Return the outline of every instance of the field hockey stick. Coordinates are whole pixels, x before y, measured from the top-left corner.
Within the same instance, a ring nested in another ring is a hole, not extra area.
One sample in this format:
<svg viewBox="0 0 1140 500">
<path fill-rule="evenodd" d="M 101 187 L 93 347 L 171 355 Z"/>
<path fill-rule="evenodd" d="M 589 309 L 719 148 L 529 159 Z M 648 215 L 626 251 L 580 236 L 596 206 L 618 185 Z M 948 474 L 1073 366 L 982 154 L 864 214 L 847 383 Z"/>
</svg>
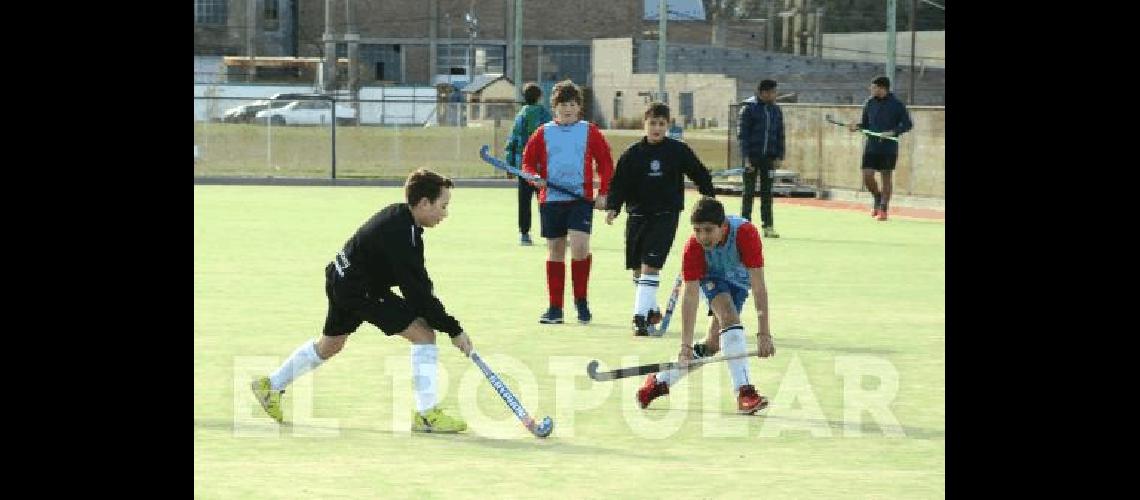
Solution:
<svg viewBox="0 0 1140 500">
<path fill-rule="evenodd" d="M 898 141 L 898 137 L 891 136 L 887 136 L 879 132 L 875 132 L 863 129 L 859 129 L 859 131 L 866 135 L 879 137 L 883 139 L 889 140 Z M 830 115 L 826 115 L 825 120 L 829 122 L 838 126 L 846 127 L 849 125 L 835 120 Z"/>
<path fill-rule="evenodd" d="M 539 438 L 545 438 L 551 434 L 554 424 L 553 420 L 548 416 L 544 417 L 541 423 L 537 423 L 527 412 L 506 385 L 486 364 L 473 349 L 469 357 L 480 369 L 510 409 L 529 431 Z"/>
<path fill-rule="evenodd" d="M 592 380 L 599 381 L 606 381 L 660 372 L 676 368 L 687 370 L 691 370 L 701 365 L 756 356 L 759 352 L 754 350 L 749 352 L 726 356 L 701 358 L 690 361 L 687 366 L 683 366 L 677 361 L 672 362 L 656 363 L 618 369 L 605 372 L 598 372 L 599 361 L 591 360 L 587 367 L 587 373 Z"/>
<path fill-rule="evenodd" d="M 667 304 L 666 312 L 662 318 L 659 326 L 656 330 L 654 336 L 660 337 L 664 335 L 668 327 L 676 305 L 683 282 L 682 279 L 682 273 L 679 272 L 672 289 Z"/>
<path fill-rule="evenodd" d="M 480 155 L 483 160 L 494 167 L 512 174 L 529 181 L 545 180 L 537 175 L 528 174 L 515 167 L 511 166 L 489 154 L 489 146 L 484 144 L 480 150 Z M 547 187 L 554 189 L 582 201 L 590 201 L 581 195 L 568 188 L 546 181 Z"/>
</svg>

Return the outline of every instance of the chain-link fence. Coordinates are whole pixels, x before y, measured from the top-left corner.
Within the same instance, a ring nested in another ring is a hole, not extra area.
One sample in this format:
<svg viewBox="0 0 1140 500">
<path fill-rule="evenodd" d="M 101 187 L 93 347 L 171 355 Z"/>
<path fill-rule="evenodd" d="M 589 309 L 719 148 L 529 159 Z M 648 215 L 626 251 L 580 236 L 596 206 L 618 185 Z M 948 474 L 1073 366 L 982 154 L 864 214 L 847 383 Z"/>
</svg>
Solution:
<svg viewBox="0 0 1140 500">
<path fill-rule="evenodd" d="M 425 167 L 455 178 L 499 176 L 499 172 L 479 160 L 478 151 L 483 144 L 491 145 L 494 155 L 501 157 L 518 105 L 511 103 L 442 103 L 407 100 L 398 101 L 336 100 L 317 98 L 268 100 L 246 98 L 195 97 L 195 176 L 384 178 L 403 178 L 413 169 Z"/>
<path fill-rule="evenodd" d="M 786 150 L 782 169 L 797 171 L 801 182 L 822 189 L 862 189 L 861 162 L 865 135 L 848 131 L 824 120 L 827 114 L 844 123 L 859 121 L 863 107 L 856 105 L 806 104 L 780 104 L 784 114 Z M 898 158 L 894 178 L 895 193 L 900 194 L 944 198 L 945 191 L 945 108 L 941 106 L 913 106 L 908 109 L 915 128 L 900 137 Z M 740 105 L 731 105 L 727 138 L 727 162 L 730 167 L 741 167 L 742 163 L 737 136 Z"/>
<path fill-rule="evenodd" d="M 441 103 L 419 100 L 332 100 L 325 98 L 262 100 L 247 98 L 195 97 L 195 176 L 349 178 L 402 178 L 415 168 L 428 168 L 454 178 L 500 177 L 501 173 L 482 162 L 477 154 L 482 144 L 491 145 L 494 156 L 503 157 L 503 149 L 519 106 L 514 103 Z M 827 123 L 824 117 L 829 114 L 841 122 L 856 121 L 862 112 L 859 105 L 781 104 L 785 115 L 786 153 L 782 168 L 798 173 L 800 183 L 823 189 L 862 189 L 860 169 L 864 136 Z M 915 106 L 909 108 L 915 129 L 902 136 L 894 180 L 895 193 L 944 198 L 945 174 L 945 107 Z M 736 135 L 739 105 L 730 106 L 728 129 L 685 130 L 683 138 L 712 171 L 742 166 Z M 615 159 L 642 136 L 642 130 L 603 130 Z"/>
</svg>

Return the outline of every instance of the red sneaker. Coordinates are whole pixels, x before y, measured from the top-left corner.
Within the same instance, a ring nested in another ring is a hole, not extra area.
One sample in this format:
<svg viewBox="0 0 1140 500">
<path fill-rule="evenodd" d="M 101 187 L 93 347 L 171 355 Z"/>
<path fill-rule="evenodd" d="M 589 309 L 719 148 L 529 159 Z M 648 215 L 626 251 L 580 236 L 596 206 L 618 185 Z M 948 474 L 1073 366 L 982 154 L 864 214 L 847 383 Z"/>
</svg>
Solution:
<svg viewBox="0 0 1140 500">
<path fill-rule="evenodd" d="M 887 210 L 880 210 L 878 216 L 878 220 L 880 221 L 884 221 L 888 220 L 888 215 Z"/>
<path fill-rule="evenodd" d="M 650 374 L 646 379 L 644 384 L 637 392 L 636 397 L 639 404 L 640 408 L 645 409 L 657 397 L 669 394 L 669 390 L 668 385 L 663 382 L 659 383 L 656 379 L 656 374 Z"/>
<path fill-rule="evenodd" d="M 766 408 L 769 402 L 767 398 L 757 393 L 756 389 L 753 385 L 749 384 L 740 387 L 737 398 L 738 402 L 738 412 L 742 414 L 752 414 L 759 410 Z"/>
<path fill-rule="evenodd" d="M 874 208 L 873 209 L 871 215 L 872 218 L 878 217 L 880 212 L 878 208 L 876 207 Z"/>
</svg>

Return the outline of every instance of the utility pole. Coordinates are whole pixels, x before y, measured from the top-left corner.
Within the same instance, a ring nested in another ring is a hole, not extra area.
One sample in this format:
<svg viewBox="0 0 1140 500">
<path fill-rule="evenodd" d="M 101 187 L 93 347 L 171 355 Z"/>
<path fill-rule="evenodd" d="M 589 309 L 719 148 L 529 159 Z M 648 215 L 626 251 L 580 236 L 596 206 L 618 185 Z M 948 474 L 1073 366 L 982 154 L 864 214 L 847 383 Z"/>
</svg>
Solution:
<svg viewBox="0 0 1140 500">
<path fill-rule="evenodd" d="M 816 42 L 816 55 L 819 59 L 823 57 L 823 22 L 825 10 L 825 7 L 822 6 L 817 8 L 816 17 L 816 30 L 815 34 Z"/>
<path fill-rule="evenodd" d="M 257 0 L 247 0 L 247 35 L 246 39 L 247 45 L 247 54 L 249 62 L 249 68 L 247 72 L 247 82 L 252 83 L 256 80 L 256 55 L 255 38 L 257 30 Z"/>
<path fill-rule="evenodd" d="M 917 50 L 916 41 L 916 28 L 917 6 L 917 0 L 911 0 L 910 19 L 911 43 L 910 72 L 910 86 L 908 96 L 908 103 L 913 106 L 915 102 L 916 84 L 915 59 Z"/>
<path fill-rule="evenodd" d="M 452 35 L 452 25 L 449 12 L 445 12 L 444 15 L 447 26 L 447 48 L 448 46 L 447 55 L 448 60 L 447 73 L 447 83 L 454 85 L 453 81 L 454 77 L 451 72 L 452 56 L 453 58 L 451 41 Z"/>
<path fill-rule="evenodd" d="M 429 84 L 434 85 L 437 72 L 438 64 L 437 54 L 438 50 L 438 29 L 439 9 L 438 0 L 429 0 Z M 404 49 L 401 49 L 402 54 Z"/>
<path fill-rule="evenodd" d="M 896 26 L 896 6 L 897 0 L 887 0 L 887 29 L 888 33 L 887 46 L 886 76 L 890 81 L 892 89 L 897 87 L 895 80 L 896 46 L 896 37 L 897 33 Z"/>
<path fill-rule="evenodd" d="M 767 51 L 772 51 L 774 46 L 775 34 L 775 28 L 774 21 L 776 18 L 775 4 L 777 0 L 768 0 L 768 11 L 767 15 L 765 44 L 764 49 Z"/>
<path fill-rule="evenodd" d="M 522 84 L 523 38 L 522 24 L 523 16 L 522 0 L 514 0 L 514 37 L 513 44 L 514 58 L 512 70 L 513 80 L 515 84 L 516 92 L 516 99 L 522 103 L 523 98 L 522 93 L 523 82 Z"/>
<path fill-rule="evenodd" d="M 667 43 L 666 38 L 667 16 L 667 0 L 659 0 L 659 32 L 658 55 L 658 97 L 661 103 L 668 103 L 668 96 L 666 90 L 665 76 L 666 72 L 666 55 Z"/>
<path fill-rule="evenodd" d="M 475 64 L 474 55 L 474 40 L 477 35 L 477 26 L 478 20 L 474 11 L 474 0 L 472 0 L 471 6 L 465 17 L 466 26 L 469 35 L 468 60 L 468 64 L 467 75 L 469 84 L 474 78 L 474 68 Z"/>
<path fill-rule="evenodd" d="M 349 62 L 348 75 L 348 84 L 351 97 L 355 102 L 359 82 L 358 53 L 360 36 L 356 29 L 355 20 L 355 4 L 354 0 L 345 0 L 346 24 L 347 27 L 345 37 Z"/>
<path fill-rule="evenodd" d="M 325 58 L 323 66 L 323 89 L 327 92 L 335 91 L 336 57 L 336 43 L 333 35 L 332 16 L 332 0 L 325 0 L 325 30 L 322 39 L 325 44 Z"/>
</svg>

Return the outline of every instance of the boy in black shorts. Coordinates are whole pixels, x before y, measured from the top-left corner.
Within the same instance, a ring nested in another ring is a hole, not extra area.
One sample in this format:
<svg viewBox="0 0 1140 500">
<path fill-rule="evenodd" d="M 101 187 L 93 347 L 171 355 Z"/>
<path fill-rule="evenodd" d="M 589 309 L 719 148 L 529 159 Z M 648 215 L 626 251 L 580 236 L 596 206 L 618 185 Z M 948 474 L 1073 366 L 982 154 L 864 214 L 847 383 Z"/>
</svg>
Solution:
<svg viewBox="0 0 1140 500">
<path fill-rule="evenodd" d="M 411 342 L 411 361 L 416 407 L 413 414 L 412 432 L 452 433 L 466 430 L 466 424 L 461 418 L 444 414 L 438 404 L 436 330 L 446 332 L 455 346 L 467 356 L 474 347 L 458 321 L 444 310 L 444 306 L 434 294 L 432 282 L 425 268 L 423 230 L 438 225 L 447 215 L 453 182 L 449 179 L 431 171 L 420 169 L 408 175 L 405 186 L 406 203 L 394 203 L 376 213 L 352 235 L 325 269 L 328 310 L 320 340 L 303 342 L 276 371 L 253 381 L 251 390 L 268 415 L 278 422 L 283 422 L 281 399 L 286 387 L 298 377 L 318 367 L 341 350 L 350 335 L 366 320 L 389 336 L 397 335 Z M 400 288 L 401 296 L 393 292 L 392 287 Z"/>
<path fill-rule="evenodd" d="M 873 197 L 873 207 L 871 215 L 881 221 L 886 221 L 893 187 L 893 177 L 898 155 L 898 141 L 874 136 L 866 136 L 861 168 L 865 185 Z M 905 105 L 890 90 L 890 80 L 883 75 L 874 79 L 870 87 L 872 94 L 864 103 L 862 117 L 859 123 L 852 123 L 847 126 L 852 131 L 867 130 L 881 133 L 887 137 L 897 137 L 913 128 L 913 124 Z M 874 178 L 874 172 L 879 172 L 882 180 L 881 191 Z"/>
<path fill-rule="evenodd" d="M 628 214 L 625 237 L 626 268 L 632 270 L 636 288 L 633 315 L 634 336 L 648 336 L 650 325 L 659 322 L 661 315 L 655 301 L 660 281 L 659 273 L 665 262 L 674 240 L 680 212 L 684 204 L 684 175 L 693 181 L 706 198 L 715 196 L 710 173 L 686 144 L 666 136 L 670 120 L 670 110 L 666 104 L 654 101 L 645 112 L 643 121 L 645 133 L 643 139 L 629 146 L 618 160 L 608 196 L 606 223 L 611 224 L 625 203 Z"/>
</svg>

